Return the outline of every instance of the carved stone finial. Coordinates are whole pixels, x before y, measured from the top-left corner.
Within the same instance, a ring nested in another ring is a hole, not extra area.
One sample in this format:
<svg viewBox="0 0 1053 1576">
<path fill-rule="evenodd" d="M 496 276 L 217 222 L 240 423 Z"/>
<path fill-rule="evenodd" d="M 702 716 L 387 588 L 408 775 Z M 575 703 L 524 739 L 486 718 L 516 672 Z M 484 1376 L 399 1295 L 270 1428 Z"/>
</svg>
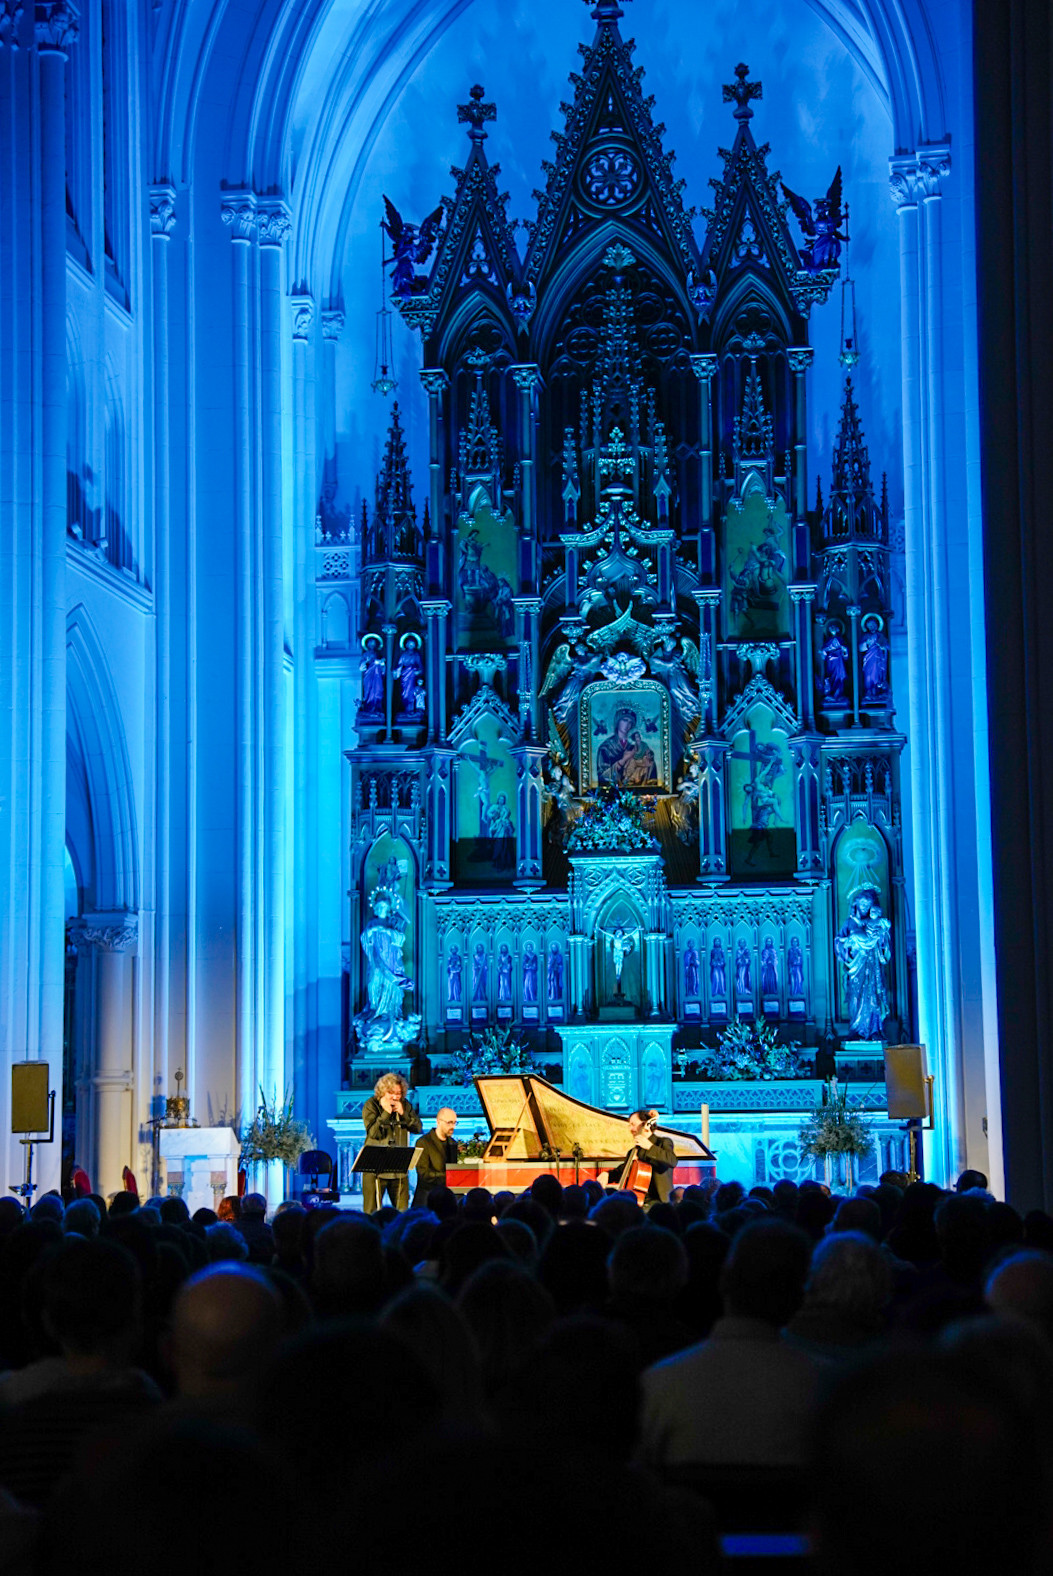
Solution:
<svg viewBox="0 0 1053 1576">
<path fill-rule="evenodd" d="M 469 126 L 469 138 L 474 143 L 480 143 L 487 135 L 483 128 L 485 121 L 496 121 L 496 105 L 492 102 L 483 102 L 484 88 L 479 83 L 470 89 L 470 102 L 458 106 L 457 115 L 459 124 L 463 123 Z"/>
<path fill-rule="evenodd" d="M 753 112 L 749 106 L 751 101 L 762 97 L 762 84 L 758 82 L 747 82 L 749 67 L 741 62 L 735 69 L 736 83 L 722 85 L 722 101 L 735 103 L 734 117 L 737 121 L 744 122 L 752 118 Z"/>
<path fill-rule="evenodd" d="M 591 16 L 601 25 L 613 25 L 623 14 L 619 0 L 585 0 L 585 3 L 592 5 Z M 629 0 L 623 0 L 627 4 Z"/>
</svg>

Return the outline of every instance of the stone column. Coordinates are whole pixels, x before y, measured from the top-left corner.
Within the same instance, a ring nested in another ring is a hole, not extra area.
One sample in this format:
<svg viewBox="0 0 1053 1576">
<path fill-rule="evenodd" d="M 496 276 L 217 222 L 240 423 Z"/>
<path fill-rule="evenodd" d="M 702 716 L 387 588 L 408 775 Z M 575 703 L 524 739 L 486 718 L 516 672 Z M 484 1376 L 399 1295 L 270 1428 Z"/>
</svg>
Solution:
<svg viewBox="0 0 1053 1576">
<path fill-rule="evenodd" d="M 704 735 L 716 734 L 718 701 L 717 662 L 717 647 L 719 636 L 719 619 L 722 591 L 718 586 L 709 586 L 695 591 L 693 595 L 699 606 L 700 620 L 701 646 L 707 636 L 709 641 L 710 687 L 699 731 Z"/>
<path fill-rule="evenodd" d="M 644 954 L 646 973 L 647 1004 L 649 1017 L 656 1019 L 665 1017 L 666 993 L 665 968 L 665 936 L 663 932 L 646 932 L 644 938 Z"/>
<path fill-rule="evenodd" d="M 949 623 L 952 613 L 948 594 L 947 531 L 943 496 L 942 355 L 939 309 L 941 238 L 939 215 L 941 184 L 950 171 L 949 147 L 936 144 L 890 160 L 890 186 L 899 221 L 901 294 L 907 626 L 910 725 L 911 803 L 915 872 L 919 1037 L 927 1044 L 930 1071 L 934 1072 L 937 1125 L 929 1157 L 937 1180 L 953 1178 L 964 1151 L 961 1072 L 958 1058 L 961 1036 L 958 905 L 955 890 L 957 856 L 954 795 L 949 775 L 954 753 L 951 722 L 952 661 Z"/>
<path fill-rule="evenodd" d="M 814 350 L 810 347 L 795 347 L 788 350 L 788 362 L 794 377 L 793 513 L 798 521 L 803 521 L 807 511 L 807 426 L 805 374 L 814 360 Z"/>
<path fill-rule="evenodd" d="M 138 1166 L 139 1146 L 133 1113 L 134 1005 L 135 955 L 138 949 L 138 918 L 134 913 L 86 914 L 70 926 L 70 935 L 82 957 L 91 954 L 93 1012 L 90 1029 L 89 1060 L 77 1082 L 81 1098 L 78 1115 L 77 1150 L 100 1194 L 121 1190 L 123 1166 Z"/>
<path fill-rule="evenodd" d="M 729 742 L 717 736 L 706 736 L 694 744 L 700 763 L 699 794 L 699 830 L 700 880 L 707 883 L 727 881 L 728 877 L 728 856 L 725 811 L 725 762 L 731 747 Z"/>
<path fill-rule="evenodd" d="M 539 366 L 532 364 L 520 364 L 509 367 L 518 395 L 518 422 L 517 449 L 521 478 L 522 516 L 519 526 L 522 547 L 519 568 L 519 589 L 524 593 L 537 591 L 539 548 L 537 537 L 537 484 L 536 463 L 537 397 L 542 381 Z"/>
<path fill-rule="evenodd" d="M 425 665 L 428 731 L 428 744 L 444 743 L 446 739 L 447 656 L 447 620 L 453 604 L 444 598 L 423 599 L 421 605 L 425 620 Z"/>
<path fill-rule="evenodd" d="M 291 886 L 286 895 L 289 944 L 287 960 L 292 1011 L 292 1083 L 301 1101 L 306 1097 L 310 1078 L 307 1051 L 317 1026 L 318 914 L 317 850 L 318 826 L 318 724 L 313 666 L 313 638 L 315 614 L 314 546 L 318 480 L 315 459 L 314 364 L 314 304 L 310 295 L 298 294 L 289 299 L 292 319 L 293 467 L 293 628 L 292 633 L 294 714 L 292 718 L 294 805 L 291 833 Z"/>
<path fill-rule="evenodd" d="M 328 484 L 335 483 L 337 475 L 336 438 L 336 346 L 345 324 L 345 316 L 342 310 L 332 308 L 322 311 L 321 318 L 324 349 L 321 422 L 323 467 L 323 481 Z"/>
<path fill-rule="evenodd" d="M 423 884 L 428 891 L 446 890 L 453 885 L 450 875 L 450 857 L 456 752 L 449 748 L 435 747 L 428 750 L 426 794 L 426 845 Z M 467 981 L 465 987 L 466 994 L 469 988 Z"/>
<path fill-rule="evenodd" d="M 797 679 L 798 691 L 798 714 L 803 730 L 810 731 L 814 726 L 815 691 L 814 676 L 814 646 L 813 609 L 817 587 L 813 584 L 790 584 L 789 592 L 793 610 L 796 644 L 798 655 Z"/>
<path fill-rule="evenodd" d="M 714 352 L 692 354 L 689 359 L 700 385 L 700 532 L 704 541 L 708 544 L 708 551 L 701 554 L 700 572 L 712 574 L 716 562 L 712 535 L 714 522 L 713 465 L 712 381 L 718 367 L 718 358 Z"/>
<path fill-rule="evenodd" d="M 795 768 L 795 789 L 798 842 L 797 863 L 797 876 L 813 877 L 823 871 L 820 824 L 821 780 L 820 739 L 815 735 L 799 735 L 790 740 L 790 746 Z"/>
<path fill-rule="evenodd" d="M 534 890 L 544 885 L 542 870 L 543 765 L 548 753 L 546 745 L 523 742 L 513 747 L 510 752 L 516 766 L 517 778 L 517 873 L 513 884 L 519 889 Z"/>
<path fill-rule="evenodd" d="M 444 486 L 445 444 L 443 409 L 443 395 L 449 387 L 448 375 L 440 367 L 421 370 L 420 379 L 428 396 L 429 410 L 429 500 L 430 540 L 425 544 L 426 566 L 426 589 L 431 593 L 444 595 L 448 589 L 445 577 Z"/>
</svg>

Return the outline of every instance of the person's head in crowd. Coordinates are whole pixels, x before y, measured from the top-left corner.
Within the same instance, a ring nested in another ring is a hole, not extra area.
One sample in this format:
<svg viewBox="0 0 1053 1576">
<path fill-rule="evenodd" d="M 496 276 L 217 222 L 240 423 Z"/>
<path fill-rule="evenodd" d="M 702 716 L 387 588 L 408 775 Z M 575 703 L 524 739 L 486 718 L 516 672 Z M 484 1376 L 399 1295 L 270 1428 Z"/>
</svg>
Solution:
<svg viewBox="0 0 1053 1576">
<path fill-rule="evenodd" d="M 881 1173 L 878 1184 L 894 1187 L 903 1194 L 910 1184 L 910 1179 L 906 1172 L 893 1169 L 889 1169 Z"/>
<path fill-rule="evenodd" d="M 586 1219 L 590 1208 L 589 1196 L 585 1188 L 579 1184 L 571 1184 L 564 1187 L 561 1208 L 561 1218 L 565 1221 L 576 1220 L 580 1221 Z"/>
<path fill-rule="evenodd" d="M 611 1295 L 616 1303 L 670 1303 L 685 1286 L 688 1278 L 688 1259 L 680 1239 L 673 1233 L 648 1223 L 621 1233 L 611 1249 L 608 1261 L 608 1274 Z"/>
<path fill-rule="evenodd" d="M 741 1204 L 735 1208 L 722 1212 L 714 1214 L 713 1222 L 725 1235 L 729 1241 L 733 1238 L 747 1225 L 758 1218 L 758 1214 L 751 1208 L 747 1207 L 748 1201 L 744 1199 Z"/>
<path fill-rule="evenodd" d="M 776 1217 L 752 1221 L 733 1240 L 720 1275 L 720 1289 L 725 1317 L 757 1319 L 777 1328 L 786 1324 L 800 1305 L 810 1259 L 811 1245 L 807 1236 L 799 1227 Z"/>
<path fill-rule="evenodd" d="M 142 1278 L 133 1256 L 118 1243 L 105 1239 L 87 1240 L 71 1236 L 41 1264 L 40 1303 L 42 1324 L 69 1362 L 91 1368 L 117 1368 L 130 1366 L 137 1354 L 141 1328 Z"/>
<path fill-rule="evenodd" d="M 746 1190 L 740 1182 L 732 1180 L 719 1185 L 713 1197 L 713 1208 L 715 1213 L 721 1214 L 739 1207 L 746 1195 Z"/>
<path fill-rule="evenodd" d="M 98 1211 L 90 1197 L 84 1196 L 78 1198 L 67 1207 L 62 1223 L 64 1233 L 68 1235 L 72 1233 L 90 1239 L 98 1235 L 101 1223 Z"/>
<path fill-rule="evenodd" d="M 65 1208 L 60 1197 L 54 1193 L 50 1192 L 45 1194 L 32 1205 L 30 1215 L 33 1220 L 49 1219 L 61 1224 L 65 1212 Z"/>
<path fill-rule="evenodd" d="M 150 1205 L 142 1205 L 137 1213 L 136 1217 L 143 1224 L 151 1228 L 161 1227 L 163 1222 L 160 1210 Z M 174 1229 L 180 1229 L 177 1225 Z"/>
<path fill-rule="evenodd" d="M 222 1261 L 243 1262 L 248 1259 L 248 1246 L 244 1238 L 233 1224 L 220 1220 L 216 1225 L 205 1228 L 206 1244 L 210 1261 L 214 1264 Z"/>
<path fill-rule="evenodd" d="M 872 1198 L 854 1197 L 841 1200 L 836 1207 L 835 1213 L 827 1229 L 829 1234 L 846 1233 L 863 1233 L 876 1242 L 880 1242 L 882 1237 L 882 1220 L 880 1208 Z"/>
<path fill-rule="evenodd" d="M 885 1255 L 869 1233 L 839 1230 L 826 1238 L 814 1248 L 804 1289 L 802 1311 L 821 1310 L 833 1312 L 862 1334 L 877 1334 L 883 1325 L 883 1315 L 893 1292 L 892 1270 Z"/>
<path fill-rule="evenodd" d="M 819 1188 L 805 1185 L 799 1189 L 796 1216 L 796 1223 L 813 1242 L 822 1239 L 836 1212 L 837 1204 L 831 1196 Z"/>
<path fill-rule="evenodd" d="M 218 1216 L 214 1209 L 206 1207 L 201 1207 L 194 1212 L 191 1218 L 193 1224 L 205 1228 L 218 1223 Z"/>
<path fill-rule="evenodd" d="M 303 1273 L 304 1265 L 303 1243 L 305 1219 L 307 1212 L 302 1205 L 290 1201 L 290 1208 L 281 1208 L 276 1212 L 272 1225 L 275 1263 L 288 1273 L 298 1277 Z"/>
<path fill-rule="evenodd" d="M 684 1228 L 679 1207 L 673 1203 L 660 1201 L 651 1205 L 648 1215 L 648 1219 L 650 1224 L 672 1232 L 677 1236 L 681 1236 Z"/>
<path fill-rule="evenodd" d="M 452 1190 L 444 1184 L 440 1184 L 429 1190 L 427 1198 L 427 1208 L 441 1221 L 456 1217 L 458 1213 L 458 1204 L 457 1197 Z"/>
<path fill-rule="evenodd" d="M 607 1234 L 612 1239 L 617 1237 L 624 1231 L 639 1225 L 641 1218 L 640 1206 L 634 1194 L 627 1191 L 619 1191 L 607 1196 L 590 1210 L 589 1221 Z"/>
<path fill-rule="evenodd" d="M 773 1210 L 783 1218 L 791 1221 L 795 1220 L 798 1194 L 798 1185 L 790 1179 L 784 1178 L 779 1180 L 773 1185 L 772 1192 L 774 1200 Z"/>
<path fill-rule="evenodd" d="M 1044 1211 L 1035 1209 L 1026 1213 L 1024 1217 L 1024 1246 L 1053 1254 L 1053 1217 Z"/>
<path fill-rule="evenodd" d="M 863 1188 L 859 1190 L 861 1196 L 867 1196 L 876 1203 L 881 1213 L 882 1229 L 882 1237 L 887 1236 L 898 1216 L 904 1195 L 902 1190 L 888 1183 L 880 1183 L 867 1189 L 865 1195 Z"/>
<path fill-rule="evenodd" d="M 534 1269 L 538 1262 L 539 1252 L 537 1240 L 531 1229 L 523 1220 L 499 1218 L 496 1229 L 499 1237 L 509 1251 L 512 1258 L 530 1269 Z"/>
<path fill-rule="evenodd" d="M 109 1204 L 107 1212 L 108 1218 L 114 1219 L 135 1214 L 140 1208 L 140 1200 L 138 1196 L 125 1190 L 115 1194 Z"/>
<path fill-rule="evenodd" d="M 851 1571 L 854 1576 L 883 1576 L 902 1563 L 904 1549 L 910 1549 L 911 1566 L 936 1576 L 975 1576 L 995 1570 L 1033 1576 L 1049 1568 L 1049 1449 L 1031 1415 L 993 1367 L 983 1374 L 953 1356 L 909 1350 L 886 1354 L 838 1379 L 812 1421 L 813 1539 L 817 1569 L 823 1575 Z M 860 1486 L 866 1484 L 866 1500 L 879 1511 L 868 1515 L 861 1509 Z"/>
<path fill-rule="evenodd" d="M 775 1211 L 775 1197 L 773 1189 L 765 1185 L 756 1185 L 749 1190 L 748 1196 L 749 1200 L 758 1200 L 770 1211 Z"/>
<path fill-rule="evenodd" d="M 314 1322 L 314 1311 L 306 1290 L 301 1281 L 280 1267 L 272 1264 L 265 1271 L 268 1279 L 280 1298 L 282 1306 L 282 1335 L 287 1338 L 300 1333 Z"/>
<path fill-rule="evenodd" d="M 0 1242 L 21 1226 L 26 1218 L 24 1209 L 16 1198 L 0 1197 Z"/>
<path fill-rule="evenodd" d="M 549 1452 L 553 1449 L 553 1417 L 560 1418 L 559 1435 L 566 1445 L 576 1440 L 601 1441 L 605 1465 L 624 1465 L 632 1454 L 638 1434 L 641 1397 L 636 1354 L 632 1337 L 624 1327 L 590 1313 L 558 1320 L 537 1344 L 522 1366 L 515 1426 L 529 1450 Z"/>
<path fill-rule="evenodd" d="M 241 1201 L 241 1216 L 243 1220 L 246 1216 L 265 1217 L 267 1212 L 267 1201 L 265 1195 L 257 1192 L 245 1193 Z"/>
<path fill-rule="evenodd" d="M 168 1354 L 178 1394 L 185 1399 L 235 1413 L 248 1403 L 267 1364 L 271 1361 L 283 1334 L 284 1314 L 281 1298 L 264 1272 L 246 1264 L 227 1262 L 211 1265 L 183 1285 L 173 1307 Z"/>
<path fill-rule="evenodd" d="M 162 1221 L 179 1226 L 185 1226 L 190 1219 L 190 1212 L 185 1200 L 177 1196 L 173 1196 L 164 1199 L 160 1207 L 160 1214 Z"/>
<path fill-rule="evenodd" d="M 501 1218 L 518 1220 L 529 1226 L 538 1244 L 539 1250 L 543 1248 L 554 1228 L 553 1217 L 531 1195 L 525 1194 L 512 1202 L 504 1212 Z"/>
<path fill-rule="evenodd" d="M 318 1233 L 314 1243 L 314 1258 L 310 1281 L 311 1296 L 319 1316 L 329 1318 L 365 1317 L 376 1313 L 384 1303 L 388 1290 L 388 1276 L 381 1233 L 372 1220 L 362 1216 L 337 1216 Z"/>
<path fill-rule="evenodd" d="M 456 1297 L 465 1283 L 480 1266 L 493 1259 L 511 1261 L 510 1250 L 494 1226 L 487 1220 L 469 1220 L 458 1226 L 442 1244 L 439 1257 L 439 1283 L 451 1297 Z"/>
<path fill-rule="evenodd" d="M 558 1316 L 562 1317 L 581 1312 L 599 1312 L 605 1302 L 608 1290 L 607 1263 L 612 1241 L 605 1232 L 586 1222 L 567 1222 L 550 1236 L 539 1261 L 538 1278 L 551 1296 Z"/>
<path fill-rule="evenodd" d="M 721 1271 L 730 1247 L 730 1238 L 717 1224 L 703 1220 L 688 1227 L 682 1239 L 688 1267 L 687 1281 L 678 1301 L 680 1315 L 691 1332 L 698 1340 L 707 1335 L 722 1311 L 722 1301 L 719 1288 Z"/>
<path fill-rule="evenodd" d="M 974 1191 L 946 1196 L 936 1208 L 933 1219 L 943 1266 L 952 1279 L 963 1283 L 978 1284 L 990 1251 L 990 1238 L 988 1224 L 988 1201 Z"/>
<path fill-rule="evenodd" d="M 242 1208 L 242 1199 L 236 1195 L 226 1195 L 219 1203 L 217 1210 L 219 1222 L 234 1223 L 240 1219 Z"/>
<path fill-rule="evenodd" d="M 988 1188 L 988 1178 L 984 1173 L 976 1169 L 965 1169 L 958 1177 L 955 1184 L 955 1192 L 960 1193 L 977 1189 L 985 1192 Z"/>
<path fill-rule="evenodd" d="M 493 1202 L 493 1197 L 490 1191 L 484 1187 L 476 1187 L 468 1190 L 464 1197 L 462 1211 L 464 1221 L 480 1221 L 491 1222 L 494 1215 Z"/>
<path fill-rule="evenodd" d="M 985 1301 L 990 1309 L 999 1316 L 1025 1320 L 1039 1330 L 1053 1347 L 1053 1257 L 1039 1251 L 1023 1249 L 1005 1258 L 988 1274 L 984 1288 Z"/>
<path fill-rule="evenodd" d="M 555 1312 L 552 1300 L 545 1288 L 518 1262 L 506 1259 L 486 1261 L 468 1277 L 457 1296 L 457 1304 L 473 1336 L 479 1352 L 484 1391 L 489 1396 L 514 1379 L 515 1373 L 525 1358 L 554 1322 Z"/>
<path fill-rule="evenodd" d="M 542 1173 L 533 1180 L 529 1189 L 531 1197 L 555 1220 L 559 1219 L 562 1212 L 563 1194 L 563 1187 L 556 1177 L 549 1173 Z"/>
<path fill-rule="evenodd" d="M 431 1243 L 439 1223 L 437 1217 L 428 1210 L 416 1208 L 405 1212 L 384 1232 L 383 1239 L 385 1246 L 397 1249 L 402 1255 L 408 1265 L 412 1267 L 431 1257 Z"/>
<path fill-rule="evenodd" d="M 605 1191 L 602 1183 L 596 1178 L 587 1178 L 581 1185 L 587 1197 L 590 1211 L 605 1195 Z"/>
<path fill-rule="evenodd" d="M 450 1416 L 465 1422 L 481 1421 L 483 1403 L 480 1359 L 475 1339 L 462 1313 L 436 1288 L 419 1282 L 402 1292 L 386 1306 L 379 1320 L 379 1327 L 396 1336 L 411 1350 L 429 1374 Z"/>
<path fill-rule="evenodd" d="M 493 1195 L 493 1214 L 499 1220 L 503 1217 L 504 1213 L 515 1200 L 516 1194 L 508 1189 L 501 1189 Z"/>
</svg>

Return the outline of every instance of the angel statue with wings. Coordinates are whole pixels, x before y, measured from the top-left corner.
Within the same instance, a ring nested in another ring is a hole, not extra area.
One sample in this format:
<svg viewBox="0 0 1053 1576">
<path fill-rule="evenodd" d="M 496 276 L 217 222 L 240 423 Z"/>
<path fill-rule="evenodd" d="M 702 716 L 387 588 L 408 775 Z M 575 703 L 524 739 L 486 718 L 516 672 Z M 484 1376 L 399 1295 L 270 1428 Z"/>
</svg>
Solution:
<svg viewBox="0 0 1053 1576">
<path fill-rule="evenodd" d="M 813 207 L 808 201 L 789 190 L 784 183 L 780 183 L 785 197 L 800 225 L 805 243 L 799 250 L 802 265 L 809 274 L 839 267 L 840 246 L 848 239 L 839 229 L 847 215 L 842 205 L 842 173 L 839 165 L 826 195 L 816 199 Z"/>
<path fill-rule="evenodd" d="M 697 684 L 701 666 L 699 648 L 690 638 L 682 637 L 678 645 L 675 634 L 667 631 L 662 637 L 660 647 L 650 655 L 651 672 L 666 683 L 685 728 L 697 719 L 702 709 Z"/>
<path fill-rule="evenodd" d="M 403 221 L 398 211 L 385 194 L 384 199 L 386 218 L 381 221 L 382 227 L 391 240 L 393 251 L 392 289 L 397 298 L 404 300 L 427 289 L 426 279 L 416 273 L 416 267 L 426 262 L 439 235 L 444 211 L 441 203 L 418 226 Z"/>
<path fill-rule="evenodd" d="M 602 658 L 590 652 L 583 637 L 579 636 L 573 643 L 562 643 L 556 649 L 550 661 L 540 693 L 541 697 L 552 695 L 551 706 L 556 719 L 563 725 L 567 725 L 586 682 L 600 673 Z"/>
</svg>

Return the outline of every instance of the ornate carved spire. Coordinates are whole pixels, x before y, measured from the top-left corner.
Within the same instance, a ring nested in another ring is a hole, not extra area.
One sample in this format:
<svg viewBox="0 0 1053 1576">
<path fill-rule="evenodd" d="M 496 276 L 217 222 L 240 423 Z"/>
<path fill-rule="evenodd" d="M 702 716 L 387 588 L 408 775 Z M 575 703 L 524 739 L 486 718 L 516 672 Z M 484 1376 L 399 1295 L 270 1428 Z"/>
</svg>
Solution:
<svg viewBox="0 0 1053 1576">
<path fill-rule="evenodd" d="M 885 541 L 887 537 L 882 512 L 876 501 L 871 480 L 869 458 L 850 377 L 845 378 L 840 425 L 834 451 L 830 497 L 823 518 L 823 535 L 832 540 L 860 537 L 874 541 Z"/>
<path fill-rule="evenodd" d="M 745 460 L 765 460 L 770 458 L 773 444 L 773 420 L 765 409 L 761 379 L 754 359 L 747 376 L 741 415 L 735 419 L 734 440 L 736 457 Z"/>
<path fill-rule="evenodd" d="M 600 26 L 611 26 L 624 15 L 618 0 L 585 0 L 583 2 L 592 6 L 591 14 Z M 629 0 L 623 0 L 627 4 Z"/>
</svg>

